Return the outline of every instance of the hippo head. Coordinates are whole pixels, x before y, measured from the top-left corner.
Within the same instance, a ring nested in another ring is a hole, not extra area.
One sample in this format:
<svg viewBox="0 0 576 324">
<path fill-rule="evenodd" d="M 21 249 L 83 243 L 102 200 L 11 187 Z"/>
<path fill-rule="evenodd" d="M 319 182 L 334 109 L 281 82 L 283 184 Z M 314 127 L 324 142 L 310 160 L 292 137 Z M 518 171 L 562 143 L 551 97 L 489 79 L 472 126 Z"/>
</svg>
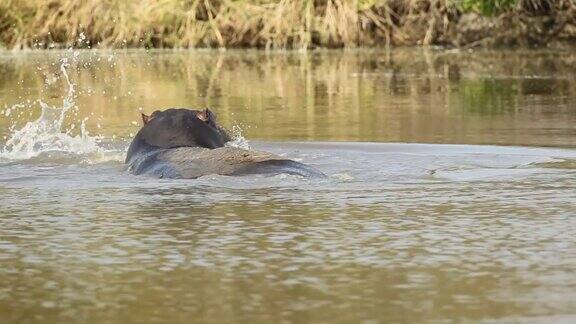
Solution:
<svg viewBox="0 0 576 324">
<path fill-rule="evenodd" d="M 179 109 L 168 109 L 163 111 L 154 111 L 150 116 L 142 114 L 143 127 L 136 136 L 151 146 L 162 148 L 189 147 L 201 147 L 213 149 L 224 146 L 225 143 L 231 140 L 229 136 L 223 128 L 217 124 L 215 114 L 208 109 L 201 110 Z"/>
</svg>

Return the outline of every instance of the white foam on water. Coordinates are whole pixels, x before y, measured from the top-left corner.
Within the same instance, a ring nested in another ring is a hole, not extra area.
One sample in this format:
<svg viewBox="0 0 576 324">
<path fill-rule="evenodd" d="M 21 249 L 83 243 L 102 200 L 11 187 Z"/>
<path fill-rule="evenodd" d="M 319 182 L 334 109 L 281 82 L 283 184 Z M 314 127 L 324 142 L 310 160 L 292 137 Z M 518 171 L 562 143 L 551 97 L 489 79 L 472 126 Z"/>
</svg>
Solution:
<svg viewBox="0 0 576 324">
<path fill-rule="evenodd" d="M 226 146 L 235 147 L 248 150 L 251 149 L 251 148 L 247 139 L 243 136 L 242 132 L 242 128 L 238 125 L 234 125 L 232 128 L 232 139 L 231 141 L 226 143 Z"/>
<path fill-rule="evenodd" d="M 81 154 L 102 153 L 103 149 L 98 144 L 100 138 L 97 136 L 91 136 L 86 128 L 86 124 L 87 118 L 77 122 L 66 130 L 64 124 L 67 114 L 76 107 L 75 101 L 76 95 L 75 85 L 70 80 L 67 71 L 69 64 L 68 58 L 62 58 L 60 66 L 60 71 L 68 87 L 67 95 L 63 99 L 61 107 L 55 106 L 51 106 L 41 100 L 37 100 L 41 108 L 41 114 L 39 118 L 33 121 L 27 123 L 21 128 L 17 130 L 12 129 L 12 133 L 0 151 L 0 159 L 18 160 L 29 159 L 46 152 L 59 152 Z M 23 104 L 16 104 L 4 112 L 7 117 L 12 110 L 22 108 Z M 72 131 L 78 127 L 78 134 L 72 136 Z M 78 55 L 73 55 L 75 60 Z"/>
</svg>

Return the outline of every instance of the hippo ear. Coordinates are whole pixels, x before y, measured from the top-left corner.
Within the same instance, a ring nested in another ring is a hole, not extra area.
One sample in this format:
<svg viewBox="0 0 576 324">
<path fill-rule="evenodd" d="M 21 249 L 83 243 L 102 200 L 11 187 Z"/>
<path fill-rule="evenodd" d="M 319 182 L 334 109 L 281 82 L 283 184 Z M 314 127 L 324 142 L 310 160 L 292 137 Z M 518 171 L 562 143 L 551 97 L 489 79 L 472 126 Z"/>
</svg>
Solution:
<svg viewBox="0 0 576 324">
<path fill-rule="evenodd" d="M 150 116 L 145 115 L 144 113 L 141 113 L 142 121 L 143 121 L 143 125 L 146 125 L 150 120 Z"/>
<path fill-rule="evenodd" d="M 209 121 L 208 120 L 208 116 L 205 110 L 202 110 L 200 111 L 196 114 L 197 118 L 205 122 Z"/>
<path fill-rule="evenodd" d="M 215 114 L 207 108 L 206 109 L 199 111 L 196 115 L 199 119 L 207 123 L 208 123 L 215 120 Z"/>
</svg>

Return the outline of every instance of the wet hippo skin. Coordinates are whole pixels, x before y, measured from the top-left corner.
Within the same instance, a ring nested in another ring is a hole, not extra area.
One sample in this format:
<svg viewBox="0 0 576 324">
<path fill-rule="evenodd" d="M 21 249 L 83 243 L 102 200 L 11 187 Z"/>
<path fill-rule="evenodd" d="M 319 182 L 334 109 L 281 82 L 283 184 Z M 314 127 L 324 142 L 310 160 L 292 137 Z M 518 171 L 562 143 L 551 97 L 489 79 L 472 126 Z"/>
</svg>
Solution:
<svg viewBox="0 0 576 324">
<path fill-rule="evenodd" d="M 146 174 L 164 178 L 196 178 L 210 174 L 229 175 L 268 174 L 289 174 L 307 177 L 325 177 L 323 173 L 307 165 L 269 153 L 224 146 L 231 139 L 224 129 L 216 123 L 216 117 L 210 110 L 168 109 L 163 111 L 156 111 L 149 116 L 142 115 L 144 125 L 136 135 L 129 148 L 125 162 L 128 166 L 128 170 L 134 174 Z"/>
</svg>

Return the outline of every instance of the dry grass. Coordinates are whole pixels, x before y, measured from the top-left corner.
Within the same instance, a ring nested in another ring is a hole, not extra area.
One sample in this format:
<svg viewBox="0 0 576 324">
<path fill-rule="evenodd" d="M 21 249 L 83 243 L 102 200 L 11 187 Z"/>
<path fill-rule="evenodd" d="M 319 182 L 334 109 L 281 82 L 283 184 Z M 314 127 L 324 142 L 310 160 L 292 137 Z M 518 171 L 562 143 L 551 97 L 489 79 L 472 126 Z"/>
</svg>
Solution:
<svg viewBox="0 0 576 324">
<path fill-rule="evenodd" d="M 567 29 L 570 35 L 576 34 L 576 5 L 574 0 L 415 0 L 195 0 L 54 0 L 44 1 L 22 0 L 2 0 L 0 4 L 0 43 L 9 48 L 41 47 L 165 47 L 174 48 L 209 47 L 309 48 L 318 46 L 331 47 L 346 47 L 384 45 L 429 45 L 434 44 L 463 45 L 478 42 L 474 37 L 469 41 L 459 36 L 464 7 L 468 11 L 499 13 L 496 23 L 501 20 L 500 16 L 524 14 L 547 15 L 556 19 L 553 28 Z M 472 25 L 482 25 L 482 21 L 471 21 Z M 504 24 L 502 28 L 508 30 L 510 26 Z"/>
</svg>

